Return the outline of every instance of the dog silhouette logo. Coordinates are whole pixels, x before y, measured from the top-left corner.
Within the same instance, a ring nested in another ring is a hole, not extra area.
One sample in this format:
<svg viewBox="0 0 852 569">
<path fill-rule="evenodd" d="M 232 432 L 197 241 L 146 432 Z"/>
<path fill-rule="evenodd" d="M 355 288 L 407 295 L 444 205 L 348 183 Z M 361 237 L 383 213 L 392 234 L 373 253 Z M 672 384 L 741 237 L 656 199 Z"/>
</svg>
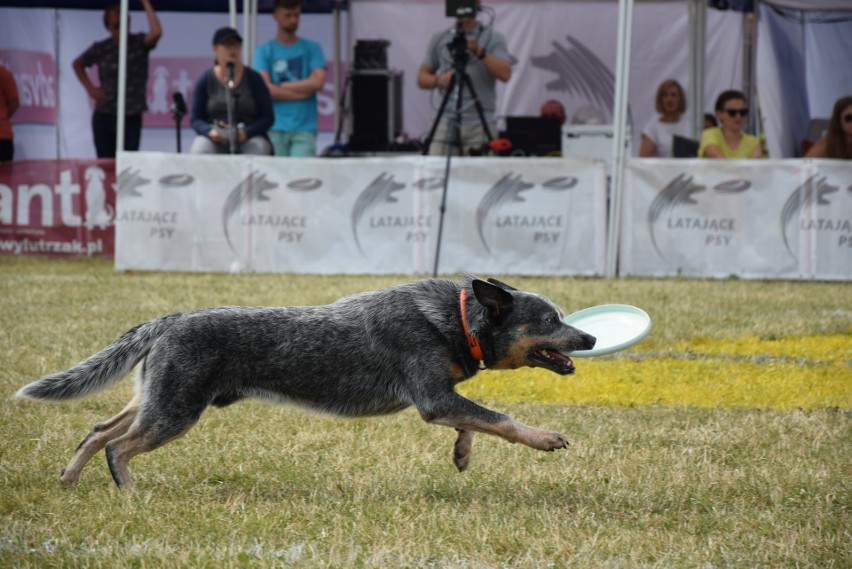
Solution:
<svg viewBox="0 0 852 569">
<path fill-rule="evenodd" d="M 115 215 L 114 207 L 107 203 L 107 189 L 104 183 L 106 175 L 103 169 L 97 166 L 90 166 L 85 170 L 86 188 L 85 192 L 86 202 L 86 227 L 91 230 L 96 227 L 104 229 L 112 225 Z"/>
</svg>

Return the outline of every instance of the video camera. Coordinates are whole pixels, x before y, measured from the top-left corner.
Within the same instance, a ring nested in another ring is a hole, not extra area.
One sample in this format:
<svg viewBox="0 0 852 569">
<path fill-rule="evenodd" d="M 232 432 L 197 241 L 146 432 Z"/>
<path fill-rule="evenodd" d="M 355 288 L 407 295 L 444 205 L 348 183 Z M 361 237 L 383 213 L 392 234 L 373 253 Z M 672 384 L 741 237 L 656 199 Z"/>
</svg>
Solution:
<svg viewBox="0 0 852 569">
<path fill-rule="evenodd" d="M 466 34 L 461 22 L 457 22 L 452 40 L 448 45 L 455 66 L 463 68 L 468 60 L 468 54 Z M 460 18 L 464 17 L 475 18 L 478 11 L 479 0 L 446 0 L 446 17 Z"/>
<path fill-rule="evenodd" d="M 475 17 L 478 10 L 478 0 L 446 0 L 446 17 L 451 17 L 455 18 L 464 17 Z"/>
</svg>

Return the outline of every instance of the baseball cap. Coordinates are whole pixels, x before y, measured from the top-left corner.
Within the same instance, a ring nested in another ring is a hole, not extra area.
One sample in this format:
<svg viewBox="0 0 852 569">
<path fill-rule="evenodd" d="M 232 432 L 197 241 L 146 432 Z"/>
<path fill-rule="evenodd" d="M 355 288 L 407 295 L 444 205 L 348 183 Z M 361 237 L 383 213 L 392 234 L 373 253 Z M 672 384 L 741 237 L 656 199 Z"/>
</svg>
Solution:
<svg viewBox="0 0 852 569">
<path fill-rule="evenodd" d="M 236 30 L 230 27 L 218 28 L 214 34 L 212 43 L 215 45 L 220 45 L 229 43 L 235 41 L 242 43 L 242 38 Z"/>
</svg>

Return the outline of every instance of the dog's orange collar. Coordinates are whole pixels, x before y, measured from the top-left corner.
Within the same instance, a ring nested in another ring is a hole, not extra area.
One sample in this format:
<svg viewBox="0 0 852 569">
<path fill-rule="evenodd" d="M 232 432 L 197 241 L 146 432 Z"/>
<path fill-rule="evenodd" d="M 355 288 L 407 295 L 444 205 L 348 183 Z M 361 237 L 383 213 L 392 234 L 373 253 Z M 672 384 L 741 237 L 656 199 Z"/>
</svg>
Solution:
<svg viewBox="0 0 852 569">
<path fill-rule="evenodd" d="M 479 362 L 480 369 L 485 369 L 484 359 L 481 346 L 477 339 L 473 337 L 470 333 L 466 315 L 466 290 L 462 287 L 460 294 L 460 306 L 462 325 L 468 344 L 471 356 Z"/>
</svg>

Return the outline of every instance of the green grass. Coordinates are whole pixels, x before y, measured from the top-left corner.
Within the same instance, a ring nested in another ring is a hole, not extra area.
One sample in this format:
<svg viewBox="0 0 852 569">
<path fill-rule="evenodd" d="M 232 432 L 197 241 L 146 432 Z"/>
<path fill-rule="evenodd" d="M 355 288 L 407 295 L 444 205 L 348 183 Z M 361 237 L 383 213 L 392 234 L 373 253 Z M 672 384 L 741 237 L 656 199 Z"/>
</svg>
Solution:
<svg viewBox="0 0 852 569">
<path fill-rule="evenodd" d="M 75 489 L 61 488 L 57 473 L 94 423 L 115 414 L 132 394 L 129 380 L 88 399 L 56 405 L 10 399 L 17 388 L 43 374 L 64 369 L 100 349 L 134 324 L 166 313 L 222 304 L 313 304 L 407 280 L 401 276 L 228 275 L 114 272 L 106 261 L 0 258 L 0 427 L 4 436 L 0 445 L 0 566 L 5 567 L 654 567 L 846 567 L 852 565 L 850 478 L 852 467 L 852 287 L 848 283 L 548 278 L 504 277 L 514 285 L 547 294 L 568 311 L 611 301 L 643 306 L 655 319 L 652 333 L 634 349 L 612 357 L 577 360 L 578 375 L 564 378 L 539 370 L 484 373 L 462 387 L 464 393 L 522 421 L 566 434 L 573 445 L 566 451 L 547 454 L 478 435 L 469 471 L 459 475 L 450 463 L 454 432 L 423 423 L 414 410 L 375 419 L 343 420 L 253 401 L 208 412 L 186 437 L 130 463 L 139 489 L 130 495 L 115 489 L 101 454 L 93 459 Z"/>
</svg>

